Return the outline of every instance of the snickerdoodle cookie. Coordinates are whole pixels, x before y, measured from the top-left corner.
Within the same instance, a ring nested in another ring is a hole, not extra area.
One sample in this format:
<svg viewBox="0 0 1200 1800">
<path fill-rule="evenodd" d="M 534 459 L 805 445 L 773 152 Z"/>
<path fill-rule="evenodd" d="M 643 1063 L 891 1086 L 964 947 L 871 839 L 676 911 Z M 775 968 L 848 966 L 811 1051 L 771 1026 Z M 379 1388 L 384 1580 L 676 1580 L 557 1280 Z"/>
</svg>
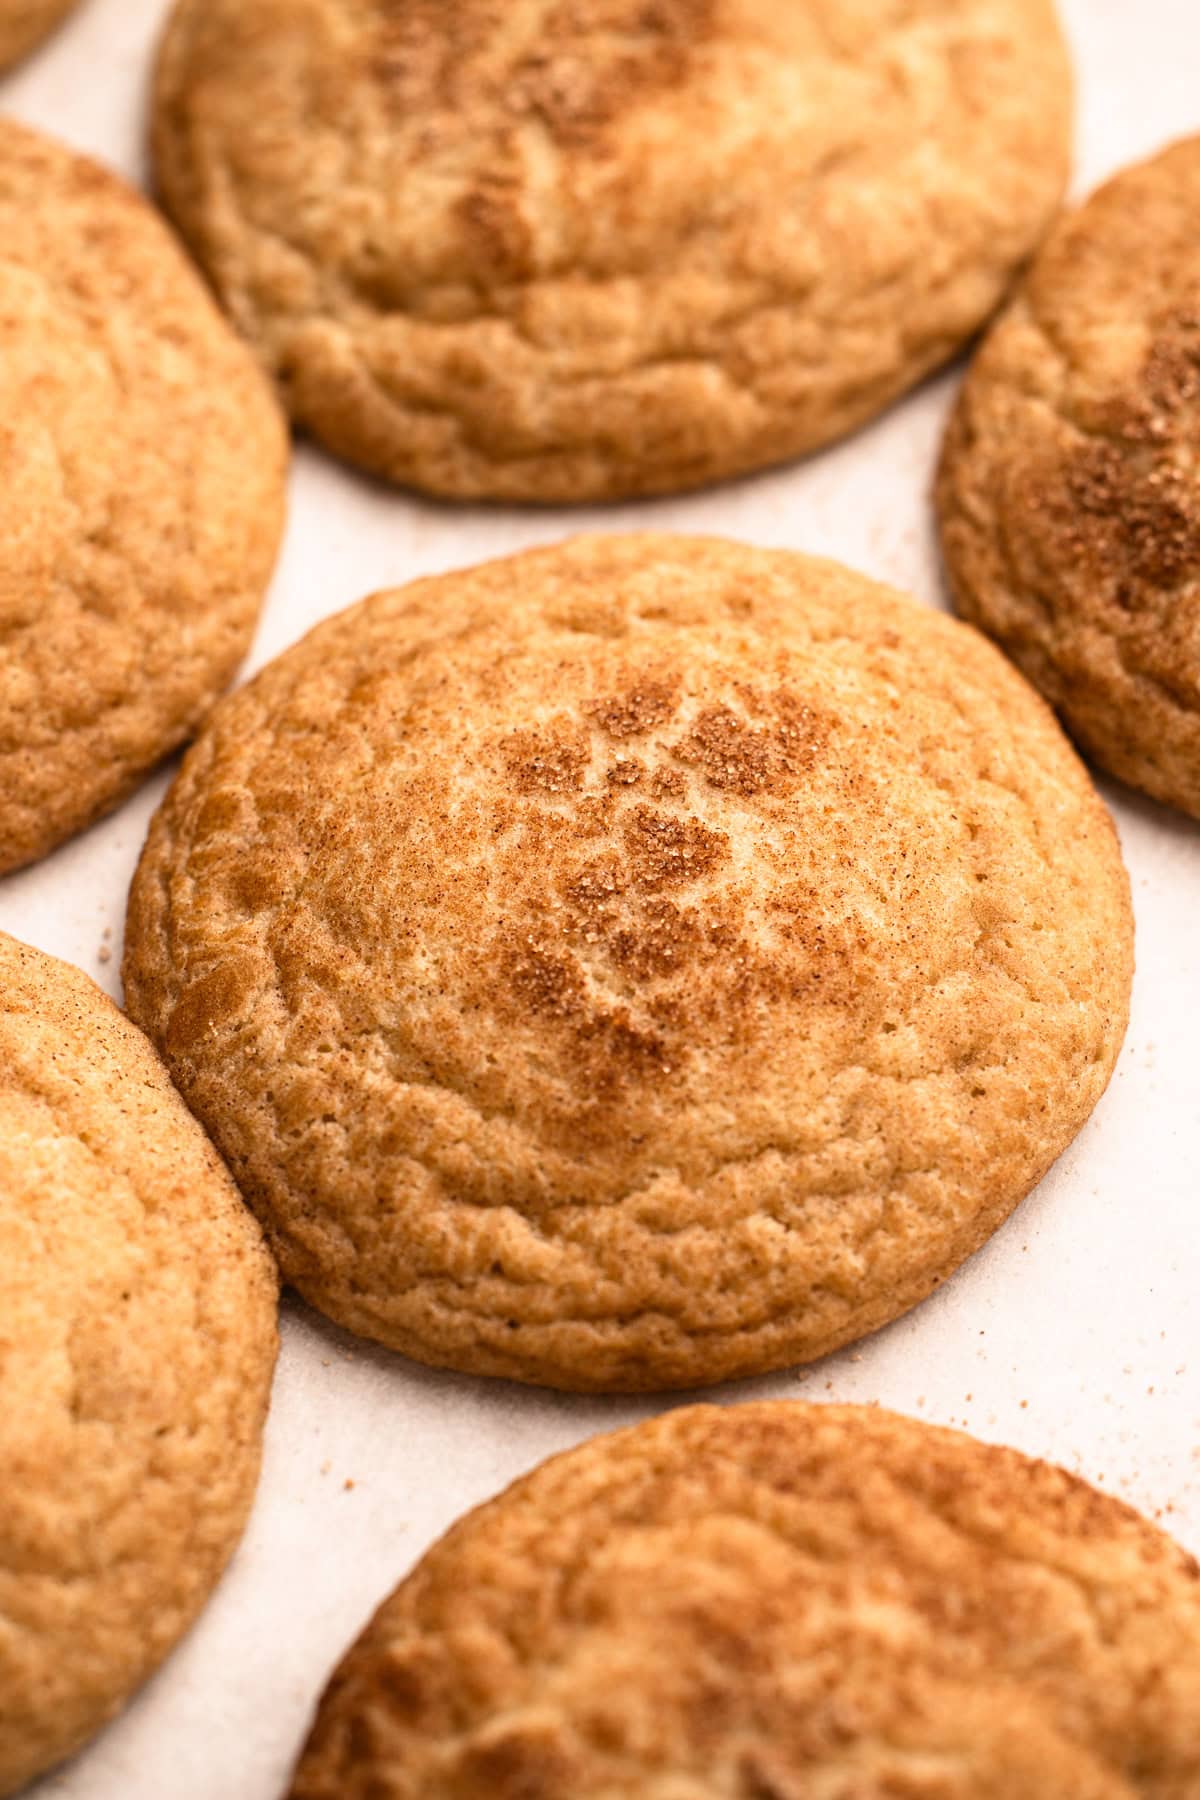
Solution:
<svg viewBox="0 0 1200 1800">
<path fill-rule="evenodd" d="M 1067 175 L 1072 106 L 1068 61 L 1051 0 L 507 0 L 178 0 L 161 49 L 153 141 L 162 196 L 233 316 L 278 380 L 294 417 L 340 454 L 386 477 L 445 495 L 559 502 L 682 489 L 786 459 L 858 426 L 954 351 L 993 309 L 1051 221 Z"/>
<path fill-rule="evenodd" d="M 1200 1568 L 1171 1540 L 1130 1509 L 1051 1465 L 875 1409 L 775 1403 L 681 1410 L 558 1456 L 456 1525 L 383 1606 L 333 1677 L 295 1776 L 290 1800 L 489 1800 L 501 1795 L 600 1800 L 901 1800 L 1192 1800 L 1200 1790 Z"/>
<path fill-rule="evenodd" d="M 46 38 L 79 0 L 0 0 L 0 72 L 14 64 Z"/>
<path fill-rule="evenodd" d="M 0 873 L 34 859 L 117 804 L 153 764 L 186 738 L 228 681 L 249 644 L 282 526 L 288 436 L 278 407 L 253 359 L 227 326 L 160 217 L 124 183 L 77 154 L 7 119 L 0 124 Z"/>
<path fill-rule="evenodd" d="M 718 541 L 650 536 L 581 540 L 380 594 L 324 624 L 216 710 L 154 821 L 131 894 L 125 967 L 127 999 L 263 1220 L 289 1280 L 332 1317 L 426 1362 L 567 1387 L 624 1390 L 696 1384 L 814 1357 L 881 1324 L 920 1299 L 996 1228 L 1083 1124 L 1106 1085 L 1125 1026 L 1132 954 L 1128 886 L 1111 823 L 1045 704 L 977 633 L 830 563 Z"/>
<path fill-rule="evenodd" d="M 948 432 L 938 487 L 943 546 L 957 604 L 961 613 L 993 634 L 1058 710 L 1081 746 L 1098 764 L 1157 799 L 1200 817 L 1200 230 L 1200 140 L 1197 136 L 1117 176 L 1055 230 L 1017 299 L 976 358 Z"/>
<path fill-rule="evenodd" d="M 276 1342 L 276 1277 L 260 1234 L 211 1146 L 176 1094 L 150 1045 L 82 973 L 0 934 L 0 1572 L 0 1793 L 7 1794 L 74 1750 L 111 1718 L 188 1627 L 211 1590 L 240 1535 L 254 1492 Z"/>
</svg>

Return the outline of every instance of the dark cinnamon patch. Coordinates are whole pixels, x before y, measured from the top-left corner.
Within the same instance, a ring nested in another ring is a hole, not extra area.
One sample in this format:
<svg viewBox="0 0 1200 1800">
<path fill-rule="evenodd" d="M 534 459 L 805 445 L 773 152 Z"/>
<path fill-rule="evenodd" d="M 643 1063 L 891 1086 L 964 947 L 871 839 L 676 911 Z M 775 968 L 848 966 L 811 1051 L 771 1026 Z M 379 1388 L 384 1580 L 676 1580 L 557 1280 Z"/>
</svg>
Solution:
<svg viewBox="0 0 1200 1800">
<path fill-rule="evenodd" d="M 233 863 L 228 883 L 230 896 L 239 909 L 249 916 L 259 915 L 287 903 L 291 871 L 284 859 L 273 857 L 259 861 L 247 856 Z"/>
<path fill-rule="evenodd" d="M 552 1800 L 552 1797 L 578 1791 L 579 1768 L 564 1731 L 560 1737 L 552 1724 L 517 1720 L 491 1732 L 486 1741 L 466 1740 L 449 1771 L 448 1791 L 490 1796 L 492 1800 Z"/>
<path fill-rule="evenodd" d="M 655 772 L 651 781 L 650 792 L 653 798 L 658 800 L 669 799 L 683 800 L 687 793 L 687 780 L 681 771 L 663 767 Z"/>
<path fill-rule="evenodd" d="M 430 1649 L 410 1644 L 403 1647 L 390 1645 L 378 1653 L 374 1664 L 376 1681 L 387 1702 L 390 1716 L 407 1724 L 422 1724 L 426 1729 L 435 1728 L 444 1720 L 448 1729 L 452 1729 L 447 1707 L 448 1694 L 439 1658 Z"/>
<path fill-rule="evenodd" d="M 759 1038 L 770 1009 L 803 997 L 844 1001 L 850 976 L 842 944 L 829 944 L 809 919 L 747 917 L 757 901 L 734 880 L 729 836 L 684 808 L 696 784 L 748 796 L 787 792 L 806 777 L 832 731 L 834 720 L 786 689 L 763 690 L 741 682 L 686 726 L 676 722 L 677 744 L 629 743 L 678 718 L 683 683 L 668 673 L 629 671 L 587 709 L 592 723 L 610 740 L 606 754 L 593 749 L 592 735 L 565 715 L 534 731 L 513 732 L 503 743 L 518 793 L 570 796 L 569 806 L 524 806 L 527 827 L 511 873 L 511 891 L 529 895 L 525 929 L 502 930 L 488 968 L 496 977 L 487 1000 L 530 1024 L 537 1019 L 577 1101 L 568 1128 L 585 1136 L 599 1129 L 594 1118 L 637 1083 L 673 1075 L 687 1064 L 696 1043 L 747 1044 Z M 807 916 L 820 912 L 818 894 L 796 896 Z M 664 756 L 676 766 L 654 766 Z"/>
<path fill-rule="evenodd" d="M 1064 471 L 1065 496 L 1069 510 L 1077 519 L 1070 541 L 1076 556 L 1098 564 L 1117 580 L 1119 597 L 1135 601 L 1137 586 L 1168 587 L 1200 572 L 1200 492 L 1195 481 L 1164 459 L 1145 469 L 1115 445 L 1091 442 L 1078 452 Z"/>
<path fill-rule="evenodd" d="M 585 986 L 579 964 L 552 952 L 531 937 L 524 940 L 510 941 L 502 957 L 502 972 L 511 991 L 526 1009 L 539 1015 L 570 1019 L 578 1016 L 584 1000 Z"/>
<path fill-rule="evenodd" d="M 850 1003 L 869 979 L 870 946 L 864 932 L 849 921 L 826 922 L 827 900 L 814 885 L 799 880 L 779 886 L 767 904 L 767 913 L 782 950 L 776 958 L 761 965 L 756 978 L 763 989 L 778 998 L 835 1005 Z"/>
<path fill-rule="evenodd" d="M 624 692 L 593 702 L 587 710 L 601 730 L 611 737 L 621 740 L 646 733 L 663 723 L 673 715 L 678 704 L 679 682 L 652 678 L 640 679 L 632 678 Z"/>
<path fill-rule="evenodd" d="M 518 1009 L 556 1022 L 563 1034 L 569 1060 L 577 1066 L 580 1093 L 594 1103 L 611 1098 L 629 1076 L 643 1077 L 655 1071 L 667 1073 L 676 1065 L 660 1032 L 638 1026 L 628 1005 L 607 1003 L 590 995 L 581 964 L 532 936 L 523 939 L 509 933 L 502 941 L 498 962 L 501 978 Z"/>
<path fill-rule="evenodd" d="M 614 852 L 592 860 L 566 885 L 566 895 L 575 908 L 587 912 L 609 903 L 624 891 L 628 883 L 627 873 L 621 861 Z"/>
<path fill-rule="evenodd" d="M 456 202 L 455 212 L 493 277 L 520 280 L 531 278 L 537 269 L 532 234 L 523 209 L 524 180 L 519 170 L 496 168 L 484 176 Z"/>
<path fill-rule="evenodd" d="M 239 1014 L 252 1003 L 256 988 L 252 958 L 231 956 L 202 976 L 186 985 L 170 1016 L 166 1040 L 168 1055 L 184 1058 L 209 1046 L 214 1036 L 229 1029 Z"/>
<path fill-rule="evenodd" d="M 646 981 L 677 975 L 703 954 L 705 935 L 703 924 L 696 912 L 683 910 L 667 900 L 656 900 L 640 909 L 635 924 L 622 925 L 610 931 L 605 945 L 616 965 L 637 981 Z"/>
<path fill-rule="evenodd" d="M 1160 328 L 1133 388 L 1082 411 L 1079 422 L 1092 436 L 1063 464 L 1057 485 L 1061 499 L 1044 502 L 1036 484 L 1030 484 L 1034 508 L 1048 512 L 1062 548 L 1095 577 L 1113 586 L 1119 603 L 1136 608 L 1148 590 L 1171 587 L 1200 574 L 1200 485 L 1193 466 L 1200 435 L 1200 315 L 1182 311 Z"/>
<path fill-rule="evenodd" d="M 624 828 L 623 839 L 633 880 L 640 889 L 651 892 L 692 882 L 710 873 L 728 854 L 728 841 L 724 835 L 710 830 L 695 819 L 683 819 L 657 812 L 645 805 L 638 805 Z"/>
<path fill-rule="evenodd" d="M 385 89 L 394 107 L 406 114 L 433 109 L 450 101 L 456 65 L 452 42 L 444 27 L 445 16 L 441 0 L 407 0 L 403 5 L 394 0 L 385 0 L 376 10 L 375 28 L 369 43 L 365 66 L 369 79 Z"/>
<path fill-rule="evenodd" d="M 613 828 L 616 810 L 614 794 L 609 790 L 601 794 L 584 795 L 577 804 L 574 816 L 575 831 L 582 840 L 610 834 Z"/>
<path fill-rule="evenodd" d="M 710 787 L 751 797 L 765 791 L 775 793 L 788 792 L 807 774 L 829 735 L 829 723 L 825 716 L 783 689 L 769 697 L 766 705 L 773 716 L 765 723 L 750 722 L 725 704 L 704 709 L 683 740 L 672 748 L 679 760 L 698 769 Z"/>
<path fill-rule="evenodd" d="M 621 8 L 622 16 L 614 21 L 612 6 L 593 0 L 560 0 L 541 27 L 540 40 L 547 47 L 530 54 L 514 68 L 508 87 L 508 102 L 513 111 L 537 118 L 563 148 L 590 148 L 614 121 L 653 93 L 680 86 L 688 77 L 696 44 L 713 31 L 717 0 L 647 0 Z"/>
<path fill-rule="evenodd" d="M 591 751 L 585 734 L 567 721 L 541 730 L 519 730 L 509 734 L 503 742 L 502 749 L 508 773 L 517 791 L 522 794 L 542 793 L 552 795 L 576 793 L 582 789 Z"/>
<path fill-rule="evenodd" d="M 617 1090 L 626 1076 L 644 1076 L 656 1072 L 667 1074 L 677 1065 L 678 1058 L 673 1059 L 666 1041 L 659 1033 L 636 1026 L 629 1008 L 618 1008 L 610 1011 L 599 1011 L 581 1023 L 578 1035 L 580 1044 L 588 1053 L 587 1086 L 595 1097 L 603 1098 Z"/>
<path fill-rule="evenodd" d="M 1182 410 L 1200 404 L 1200 311 L 1178 313 L 1168 327 L 1156 337 L 1144 365 L 1143 380 L 1151 413 L 1175 415 Z"/>
<path fill-rule="evenodd" d="M 645 778 L 645 769 L 636 759 L 619 756 L 608 770 L 605 778 L 608 785 L 614 788 L 626 788 L 639 786 Z"/>
</svg>

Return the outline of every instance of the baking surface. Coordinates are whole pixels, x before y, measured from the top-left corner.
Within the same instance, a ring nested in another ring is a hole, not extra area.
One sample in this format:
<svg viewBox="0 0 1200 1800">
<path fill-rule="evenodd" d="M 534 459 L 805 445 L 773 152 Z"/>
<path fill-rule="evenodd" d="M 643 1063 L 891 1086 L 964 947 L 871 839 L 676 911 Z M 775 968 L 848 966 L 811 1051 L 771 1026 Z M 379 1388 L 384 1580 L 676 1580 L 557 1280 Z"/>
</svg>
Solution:
<svg viewBox="0 0 1200 1800">
<path fill-rule="evenodd" d="M 1200 827 L 1104 782 L 1130 866 L 1139 933 L 1131 1030 L 1111 1090 L 1081 1137 L 998 1236 L 933 1299 L 886 1331 L 812 1368 L 714 1391 L 723 1402 L 754 1395 L 875 1402 L 1055 1459 L 1131 1502 L 1200 1552 L 1200 1354 L 1194 1346 L 1200 1239 L 1191 1208 L 1200 1182 Z M 201 1621 L 118 1723 L 35 1793 L 80 1799 L 275 1800 L 331 1666 L 378 1602 L 453 1518 L 556 1449 L 679 1401 L 591 1401 L 430 1372 L 346 1337 L 289 1300 L 259 1497 L 243 1547 Z M 306 446 L 296 456 L 290 528 L 248 673 L 326 616 L 374 589 L 587 528 L 711 531 L 833 556 L 944 606 L 927 493 L 955 370 L 848 443 L 793 468 L 685 499 L 564 512 L 444 507 L 376 487 Z M 1200 29 L 1191 0 L 1064 0 L 1081 82 L 1076 191 L 1200 123 L 1195 74 Z M 149 59 L 164 0 L 91 0 L 39 56 L 0 84 L 0 106 L 143 179 L 142 137 Z M 117 996 L 124 897 L 164 773 L 112 817 L 32 869 L 0 881 L 0 927 L 80 965 Z"/>
</svg>

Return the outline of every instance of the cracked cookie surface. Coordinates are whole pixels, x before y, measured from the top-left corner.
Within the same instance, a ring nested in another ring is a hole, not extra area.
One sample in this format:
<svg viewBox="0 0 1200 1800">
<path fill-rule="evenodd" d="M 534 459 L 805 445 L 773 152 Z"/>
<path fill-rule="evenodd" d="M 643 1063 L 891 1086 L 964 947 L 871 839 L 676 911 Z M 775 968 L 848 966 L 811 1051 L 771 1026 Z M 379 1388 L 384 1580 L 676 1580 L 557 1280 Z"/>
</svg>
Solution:
<svg viewBox="0 0 1200 1800">
<path fill-rule="evenodd" d="M 232 315 L 278 380 L 293 417 L 340 454 L 386 477 L 444 495 L 562 502 L 684 489 L 793 457 L 859 425 L 956 350 L 995 307 L 1050 223 L 1066 182 L 1072 109 L 1068 59 L 1049 0 L 480 0 L 179 0 L 165 34 L 157 75 L 153 145 L 161 194 Z"/>
<path fill-rule="evenodd" d="M 1129 892 L 1112 825 L 1048 709 L 980 635 L 835 565 L 713 540 L 651 536 L 580 540 L 381 594 L 325 623 L 217 709 L 153 822 L 129 901 L 125 971 L 127 999 L 265 1224 L 288 1280 L 338 1321 L 430 1363 L 576 1388 L 637 1389 L 701 1383 L 817 1356 L 910 1307 L 988 1236 L 1077 1132 L 1105 1087 L 1124 1030 L 1131 968 Z"/>
<path fill-rule="evenodd" d="M 1195 227 L 1200 201 L 1200 138 L 1191 138 L 1116 176 L 1054 231 L 1014 305 L 993 330 L 973 364 L 947 433 L 937 495 L 945 557 L 958 611 L 998 639 L 1059 712 L 1083 750 L 1102 767 L 1157 799 L 1200 818 L 1200 244 Z"/>
<path fill-rule="evenodd" d="M 146 1039 L 82 973 L 0 933 L 0 1471 L 0 1793 L 8 1794 L 77 1749 L 114 1715 L 191 1624 L 231 1554 L 252 1503 L 276 1344 L 276 1275 L 258 1229 L 204 1134 L 188 1113 Z"/>
<path fill-rule="evenodd" d="M 1029 1800 L 1191 1800 L 1200 1789 L 1200 1572 L 1192 1558 L 1132 1510 L 1049 1464 L 875 1409 L 776 1403 L 687 1408 L 559 1455 L 454 1526 L 384 1605 L 333 1675 L 290 1790 L 291 1800 L 489 1800 L 498 1796 L 619 1800 Z"/>
<path fill-rule="evenodd" d="M 0 760 L 0 873 L 35 859 L 118 804 L 153 765 L 189 736 L 247 651 L 282 531 L 288 446 L 285 425 L 266 381 L 216 308 L 164 223 L 139 195 L 97 165 L 13 121 L 0 121 Z"/>
<path fill-rule="evenodd" d="M 74 8 L 79 0 L 0 0 L 0 71 L 8 69 L 43 41 Z"/>
</svg>

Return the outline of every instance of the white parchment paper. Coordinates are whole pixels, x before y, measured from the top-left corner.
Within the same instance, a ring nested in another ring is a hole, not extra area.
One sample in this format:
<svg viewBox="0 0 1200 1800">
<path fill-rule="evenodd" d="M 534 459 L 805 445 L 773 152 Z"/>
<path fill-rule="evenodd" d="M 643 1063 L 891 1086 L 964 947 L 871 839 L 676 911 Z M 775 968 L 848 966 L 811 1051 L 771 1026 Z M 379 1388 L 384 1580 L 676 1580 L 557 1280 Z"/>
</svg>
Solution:
<svg viewBox="0 0 1200 1800">
<path fill-rule="evenodd" d="M 923 1307 L 875 1337 L 815 1367 L 715 1392 L 726 1403 L 752 1394 L 876 1402 L 1054 1458 L 1134 1503 L 1200 1552 L 1200 1228 L 1200 828 L 1104 783 L 1120 828 L 1138 911 L 1138 972 L 1130 1034 L 1109 1094 L 1077 1142 L 992 1243 Z M 330 1667 L 374 1607 L 452 1519 L 551 1452 L 675 1402 L 588 1401 L 429 1372 L 344 1336 L 289 1300 L 259 1496 L 242 1549 L 198 1625 L 120 1720 L 38 1790 L 38 1800 L 276 1800 Z M 842 447 L 787 470 L 684 499 L 568 513 L 443 507 L 374 486 L 305 446 L 296 455 L 289 534 L 247 673 L 291 643 L 319 619 L 373 590 L 570 532 L 643 526 L 717 532 L 834 556 L 944 606 L 927 496 L 941 425 L 959 371 L 952 371 Z M 1200 15 L 1195 0 L 1063 0 L 1080 73 L 1077 191 L 1173 136 L 1200 129 Z M 84 0 L 78 15 L 39 56 L 0 84 L 0 108 L 48 129 L 142 181 L 146 82 L 165 0 Z M 170 772 L 153 780 L 118 813 L 35 868 L 0 882 L 0 927 L 84 967 L 116 996 L 125 893 L 145 831 Z"/>
</svg>

